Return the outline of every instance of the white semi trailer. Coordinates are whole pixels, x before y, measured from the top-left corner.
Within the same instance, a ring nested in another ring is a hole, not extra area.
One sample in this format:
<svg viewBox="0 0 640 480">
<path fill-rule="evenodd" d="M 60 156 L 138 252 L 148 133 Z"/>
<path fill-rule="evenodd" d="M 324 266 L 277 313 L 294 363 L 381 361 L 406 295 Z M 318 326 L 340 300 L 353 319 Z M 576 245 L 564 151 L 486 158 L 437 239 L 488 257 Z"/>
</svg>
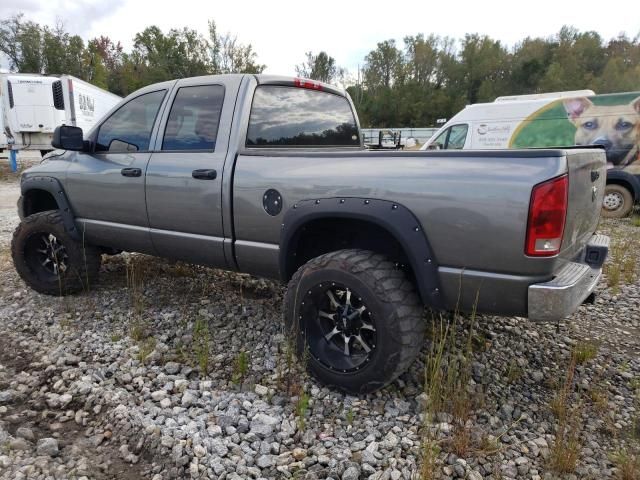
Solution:
<svg viewBox="0 0 640 480">
<path fill-rule="evenodd" d="M 120 97 L 72 76 L 66 75 L 54 77 L 30 74 L 0 74 L 0 150 L 9 148 L 12 143 L 15 150 L 37 150 L 44 154 L 52 150 L 51 141 L 54 129 L 60 125 L 78 126 L 87 131 L 116 104 L 120 101 Z"/>
</svg>

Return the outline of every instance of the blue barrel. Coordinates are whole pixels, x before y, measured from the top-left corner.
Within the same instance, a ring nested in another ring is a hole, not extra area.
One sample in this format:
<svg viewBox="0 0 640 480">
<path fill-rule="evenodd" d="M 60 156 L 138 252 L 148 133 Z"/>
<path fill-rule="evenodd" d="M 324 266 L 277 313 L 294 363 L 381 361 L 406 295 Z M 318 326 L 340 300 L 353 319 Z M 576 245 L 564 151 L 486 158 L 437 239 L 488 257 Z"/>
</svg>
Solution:
<svg viewBox="0 0 640 480">
<path fill-rule="evenodd" d="M 9 153 L 9 160 L 10 168 L 13 173 L 17 172 L 17 151 L 15 150 L 10 150 Z"/>
</svg>

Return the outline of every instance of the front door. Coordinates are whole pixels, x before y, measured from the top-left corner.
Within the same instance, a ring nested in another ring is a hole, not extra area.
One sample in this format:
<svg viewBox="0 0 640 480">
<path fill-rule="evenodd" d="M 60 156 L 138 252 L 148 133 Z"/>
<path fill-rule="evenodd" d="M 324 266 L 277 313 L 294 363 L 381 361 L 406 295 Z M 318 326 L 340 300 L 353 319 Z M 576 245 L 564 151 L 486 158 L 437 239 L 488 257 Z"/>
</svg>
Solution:
<svg viewBox="0 0 640 480">
<path fill-rule="evenodd" d="M 101 124 L 94 138 L 94 152 L 78 152 L 68 169 L 65 189 L 78 223 L 88 243 L 105 244 L 119 249 L 154 254 L 154 249 L 150 238 L 144 191 L 144 173 L 151 155 L 150 146 L 153 127 L 159 110 L 166 93 L 164 89 L 144 93 L 125 103 Z"/>
<path fill-rule="evenodd" d="M 218 84 L 203 84 L 201 79 L 188 79 L 180 82 L 174 91 L 171 108 L 166 110 L 159 132 L 155 150 L 149 162 L 146 178 L 146 198 L 151 235 L 154 246 L 160 256 L 201 264 L 220 267 L 226 266 L 223 247 L 222 182 L 222 172 L 227 149 L 230 121 L 220 122 L 221 116 L 225 119 L 225 86 Z M 232 110 L 234 102 L 227 102 Z"/>
</svg>

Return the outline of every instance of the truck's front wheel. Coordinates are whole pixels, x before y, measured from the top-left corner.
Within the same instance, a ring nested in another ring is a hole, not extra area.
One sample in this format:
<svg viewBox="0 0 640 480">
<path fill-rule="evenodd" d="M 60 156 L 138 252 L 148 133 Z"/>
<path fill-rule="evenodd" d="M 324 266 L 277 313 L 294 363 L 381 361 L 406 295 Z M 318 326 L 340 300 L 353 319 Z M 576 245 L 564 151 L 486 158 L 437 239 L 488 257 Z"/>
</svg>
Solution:
<svg viewBox="0 0 640 480">
<path fill-rule="evenodd" d="M 615 184 L 607 184 L 605 188 L 605 192 L 603 200 L 602 215 L 603 217 L 612 218 L 623 218 L 629 215 L 633 208 L 633 195 L 628 189 L 621 185 Z"/>
<path fill-rule="evenodd" d="M 96 280 L 100 264 L 100 254 L 97 248 L 74 240 L 65 229 L 62 217 L 58 210 L 50 210 L 31 215 L 23 219 L 14 232 L 11 247 L 14 265 L 21 278 L 32 288 L 41 293 L 52 295 L 61 295 L 88 289 Z"/>
<path fill-rule="evenodd" d="M 423 307 L 412 284 L 395 264 L 382 255 L 363 250 L 341 250 L 312 259 L 300 268 L 291 279 L 285 298 L 285 325 L 295 342 L 298 354 L 307 364 L 308 370 L 323 383 L 353 394 L 369 393 L 385 386 L 406 370 L 418 354 L 423 343 L 426 327 Z"/>
</svg>

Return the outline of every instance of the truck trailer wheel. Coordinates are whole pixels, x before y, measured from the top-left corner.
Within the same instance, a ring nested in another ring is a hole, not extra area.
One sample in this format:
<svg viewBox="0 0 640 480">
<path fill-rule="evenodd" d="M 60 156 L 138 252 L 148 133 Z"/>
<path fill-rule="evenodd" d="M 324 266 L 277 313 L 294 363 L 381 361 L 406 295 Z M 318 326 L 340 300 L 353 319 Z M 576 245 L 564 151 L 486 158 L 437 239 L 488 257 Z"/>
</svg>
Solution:
<svg viewBox="0 0 640 480">
<path fill-rule="evenodd" d="M 633 208 L 633 195 L 628 189 L 621 185 L 617 184 L 607 184 L 605 188 L 605 192 L 603 200 L 602 215 L 603 217 L 612 218 L 623 218 L 628 216 L 631 212 Z"/>
<path fill-rule="evenodd" d="M 298 355 L 306 362 L 308 370 L 324 384 L 354 394 L 362 394 L 372 392 L 390 383 L 406 370 L 418 354 L 423 344 L 426 327 L 423 307 L 413 285 L 395 265 L 383 255 L 364 250 L 341 250 L 314 258 L 298 269 L 289 283 L 285 298 L 284 310 L 285 326 L 295 342 Z"/>
<path fill-rule="evenodd" d="M 62 295 L 87 289 L 96 282 L 101 259 L 98 249 L 74 240 L 65 229 L 62 217 L 57 209 L 31 215 L 23 219 L 14 232 L 11 247 L 13 262 L 18 273 L 29 286 L 38 292 L 51 295 Z"/>
</svg>

